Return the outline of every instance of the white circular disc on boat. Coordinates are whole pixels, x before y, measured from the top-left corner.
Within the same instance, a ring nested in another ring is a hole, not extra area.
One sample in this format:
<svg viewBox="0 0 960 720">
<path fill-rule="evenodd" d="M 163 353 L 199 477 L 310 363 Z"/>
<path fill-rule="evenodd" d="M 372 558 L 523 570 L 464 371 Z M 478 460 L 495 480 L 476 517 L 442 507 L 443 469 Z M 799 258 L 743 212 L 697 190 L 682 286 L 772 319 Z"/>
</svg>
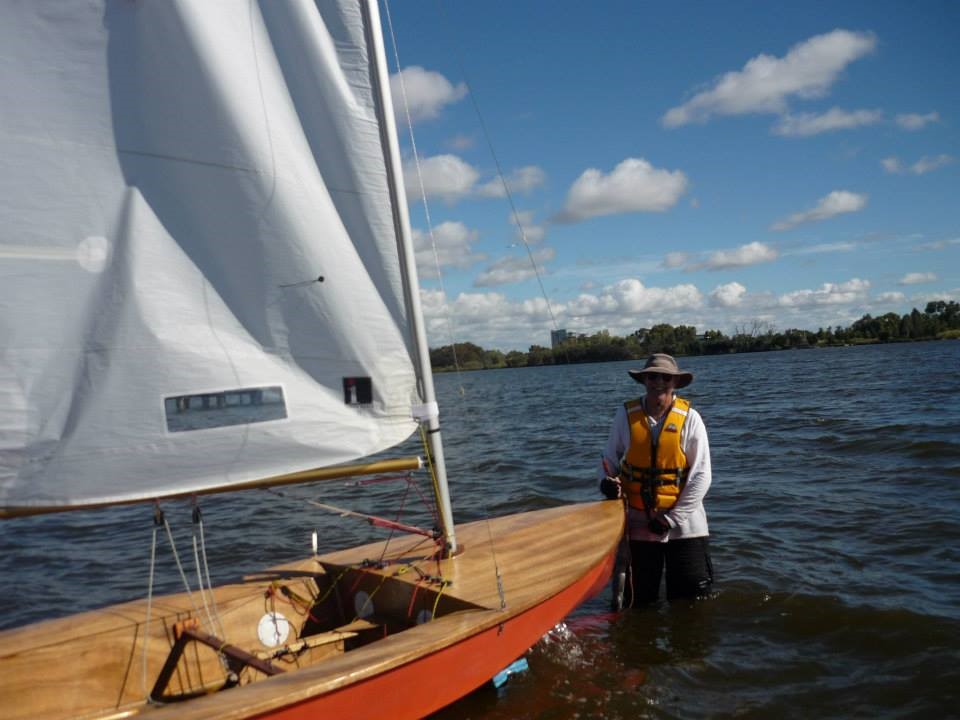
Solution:
<svg viewBox="0 0 960 720">
<path fill-rule="evenodd" d="M 264 615 L 260 620 L 258 626 L 258 636 L 260 641 L 264 646 L 271 647 L 275 647 L 285 643 L 289 634 L 290 626 L 289 621 L 280 613 L 272 612 Z"/>
<path fill-rule="evenodd" d="M 366 618 L 370 616 L 374 613 L 374 605 L 372 600 L 366 592 L 361 590 L 357 592 L 354 598 L 355 613 L 360 618 Z"/>
<path fill-rule="evenodd" d="M 427 609 L 423 609 L 416 615 L 416 624 L 423 624 L 432 620 L 433 616 L 432 612 Z"/>
</svg>

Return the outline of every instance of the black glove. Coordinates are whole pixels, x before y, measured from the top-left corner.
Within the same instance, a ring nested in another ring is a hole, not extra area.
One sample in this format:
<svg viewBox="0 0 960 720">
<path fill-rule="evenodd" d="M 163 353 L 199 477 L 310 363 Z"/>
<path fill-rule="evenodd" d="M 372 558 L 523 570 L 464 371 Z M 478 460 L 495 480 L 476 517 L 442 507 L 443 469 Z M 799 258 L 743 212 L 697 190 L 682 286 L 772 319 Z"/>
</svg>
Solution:
<svg viewBox="0 0 960 720">
<path fill-rule="evenodd" d="M 652 533 L 658 535 L 662 535 L 668 532 L 671 528 L 669 524 L 663 518 L 655 517 L 648 522 L 648 530 Z"/>
<path fill-rule="evenodd" d="M 608 499 L 614 500 L 621 498 L 621 486 L 619 480 L 607 476 L 600 481 L 600 492 Z"/>
</svg>

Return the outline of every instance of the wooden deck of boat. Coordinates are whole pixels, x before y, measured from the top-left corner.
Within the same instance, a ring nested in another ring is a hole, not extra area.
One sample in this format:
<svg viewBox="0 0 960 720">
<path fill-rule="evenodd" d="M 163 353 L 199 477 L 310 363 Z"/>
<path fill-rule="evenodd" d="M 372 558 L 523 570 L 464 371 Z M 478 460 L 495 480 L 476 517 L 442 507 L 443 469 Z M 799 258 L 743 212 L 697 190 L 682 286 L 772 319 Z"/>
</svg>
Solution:
<svg viewBox="0 0 960 720">
<path fill-rule="evenodd" d="M 622 510 L 619 503 L 603 502 L 554 508 L 457 526 L 462 553 L 441 563 L 442 576 L 451 583 L 441 594 L 475 605 L 479 609 L 460 610 L 310 666 L 184 702 L 163 706 L 143 706 L 142 642 L 145 601 L 132 602 L 0 634 L 0 697 L 18 700 L 0 705 L 0 718 L 77 717 L 120 717 L 130 713 L 190 720 L 196 718 L 242 718 L 276 714 L 316 697 L 340 694 L 350 703 L 355 696 L 343 691 L 472 638 L 487 633 L 492 658 L 497 644 L 520 655 L 539 635 L 522 640 L 511 621 L 523 615 L 528 627 L 542 633 L 584 598 L 567 595 L 550 607 L 561 615 L 547 620 L 533 616 L 537 607 L 590 576 L 593 590 L 603 579 L 622 532 Z M 226 640 L 239 645 L 236 629 L 242 626 L 244 638 L 256 638 L 255 627 L 264 611 L 264 591 L 274 579 L 310 581 L 321 568 L 320 562 L 346 567 L 382 557 L 383 542 L 283 565 L 237 584 L 216 588 L 217 605 L 228 629 Z M 184 594 L 154 599 L 148 656 L 149 684 L 154 680 L 169 651 L 171 622 L 193 614 L 191 602 Z M 384 560 L 395 562 L 425 555 L 421 537 L 404 536 L 390 541 Z M 398 573 L 399 563 L 371 572 L 415 584 L 417 572 Z M 382 715 L 384 706 L 363 708 L 352 706 L 351 716 Z M 440 692 L 435 699 L 414 706 L 439 707 L 452 699 Z M 418 562 L 423 572 L 435 574 L 437 562 Z M 506 606 L 502 610 L 497 578 L 498 567 Z M 480 670 L 489 677 L 503 666 Z M 390 716 L 416 715 L 391 709 Z M 422 683 L 429 693 L 432 680 Z M 402 687 L 390 690 L 402 695 Z"/>
</svg>

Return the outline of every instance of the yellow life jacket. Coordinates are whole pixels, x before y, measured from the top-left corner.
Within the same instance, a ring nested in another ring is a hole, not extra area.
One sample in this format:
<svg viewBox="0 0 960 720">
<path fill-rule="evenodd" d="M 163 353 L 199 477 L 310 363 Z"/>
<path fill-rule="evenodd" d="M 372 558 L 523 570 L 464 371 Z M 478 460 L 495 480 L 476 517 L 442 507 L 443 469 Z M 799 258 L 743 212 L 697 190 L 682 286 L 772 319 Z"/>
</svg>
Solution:
<svg viewBox="0 0 960 720">
<path fill-rule="evenodd" d="M 675 396 L 672 406 L 662 421 L 659 437 L 655 443 L 641 398 L 625 403 L 630 431 L 630 444 L 621 463 L 621 477 L 630 506 L 639 509 L 665 510 L 673 507 L 686 481 L 688 473 L 687 459 L 680 445 L 681 434 L 690 406 L 690 402 Z"/>
</svg>

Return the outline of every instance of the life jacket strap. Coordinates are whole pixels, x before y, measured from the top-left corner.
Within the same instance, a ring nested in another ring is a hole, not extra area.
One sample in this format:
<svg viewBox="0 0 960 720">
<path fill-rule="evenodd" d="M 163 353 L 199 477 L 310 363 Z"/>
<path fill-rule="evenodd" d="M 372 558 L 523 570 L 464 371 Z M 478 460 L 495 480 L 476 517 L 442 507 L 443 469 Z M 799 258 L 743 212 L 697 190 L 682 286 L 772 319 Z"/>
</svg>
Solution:
<svg viewBox="0 0 960 720">
<path fill-rule="evenodd" d="M 640 483 L 654 487 L 675 486 L 682 489 L 686 482 L 689 472 L 684 468 L 654 468 L 633 466 L 624 461 L 621 465 L 621 475 L 628 482 Z"/>
</svg>

